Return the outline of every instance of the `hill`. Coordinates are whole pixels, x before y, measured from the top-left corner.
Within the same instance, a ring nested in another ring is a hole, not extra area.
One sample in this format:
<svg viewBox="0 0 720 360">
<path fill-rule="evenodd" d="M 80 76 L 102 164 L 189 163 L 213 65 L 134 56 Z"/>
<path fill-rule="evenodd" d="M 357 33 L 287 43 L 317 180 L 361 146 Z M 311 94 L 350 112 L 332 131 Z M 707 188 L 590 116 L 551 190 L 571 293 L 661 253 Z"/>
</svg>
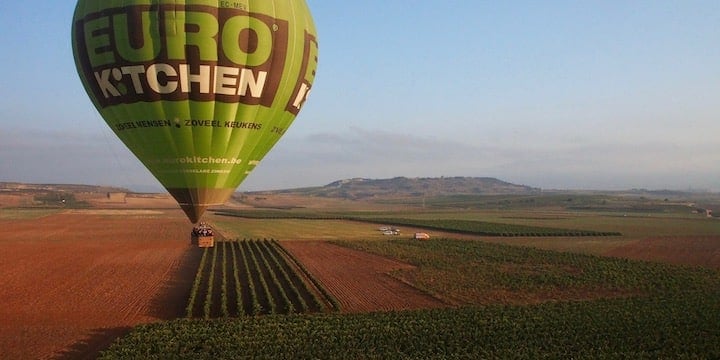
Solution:
<svg viewBox="0 0 720 360">
<path fill-rule="evenodd" d="M 13 182 L 0 182 L 0 208 L 89 208 L 100 207 L 105 208 L 109 207 L 114 208 L 122 207 L 135 208 L 177 208 L 175 201 L 166 193 L 149 194 L 141 193 L 135 193 L 128 189 L 119 187 L 76 184 L 36 184 Z"/>
<path fill-rule="evenodd" d="M 57 192 L 78 193 L 114 192 L 130 192 L 130 190 L 124 188 L 105 186 L 92 185 L 74 184 L 36 184 L 13 182 L 0 182 L 0 192 L 14 192 L 37 193 Z"/>
<path fill-rule="evenodd" d="M 419 178 L 396 177 L 389 179 L 377 179 L 355 178 L 335 181 L 324 186 L 266 192 L 257 192 L 267 194 L 272 193 L 291 194 L 309 196 L 338 198 L 356 200 L 364 199 L 433 196 L 454 195 L 489 195 L 532 194 L 539 193 L 540 189 L 527 186 L 508 183 L 494 178 L 480 177 L 459 177 Z"/>
</svg>

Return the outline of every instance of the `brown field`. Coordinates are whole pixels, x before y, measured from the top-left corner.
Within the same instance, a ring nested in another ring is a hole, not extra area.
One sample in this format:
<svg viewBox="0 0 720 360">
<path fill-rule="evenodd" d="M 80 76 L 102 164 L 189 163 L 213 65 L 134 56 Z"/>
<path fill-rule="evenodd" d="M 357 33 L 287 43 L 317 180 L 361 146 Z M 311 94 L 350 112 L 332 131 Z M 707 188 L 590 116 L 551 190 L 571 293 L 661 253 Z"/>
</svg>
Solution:
<svg viewBox="0 0 720 360">
<path fill-rule="evenodd" d="M 20 195 L 10 194 L 0 194 L 0 208 L 7 207 L 13 207 L 22 205 L 24 201 L 25 202 L 28 197 Z"/>
<path fill-rule="evenodd" d="M 0 320 L 0 359 L 90 358 L 115 338 L 137 324 L 175 318 L 182 314 L 187 293 L 194 275 L 192 253 L 187 238 L 189 224 L 179 211 L 169 216 L 128 215 L 114 216 L 87 214 L 77 211 L 73 213 L 62 213 L 31 220 L 0 220 L 0 245 L 4 248 L 0 255 Z"/>
<path fill-rule="evenodd" d="M 294 255 L 322 284 L 330 293 L 336 297 L 341 306 L 342 311 L 351 313 L 360 312 L 402 310 L 424 308 L 434 308 L 446 306 L 443 302 L 389 275 L 393 270 L 412 269 L 413 266 L 394 260 L 320 241 L 288 241 L 280 244 Z"/>
<path fill-rule="evenodd" d="M 668 237 L 650 238 L 618 247 L 605 254 L 611 256 L 624 257 L 633 259 L 667 263 L 679 265 L 704 266 L 704 267 L 720 269 L 720 236 L 688 236 L 684 237 L 677 236 L 673 237 Z"/>
<path fill-rule="evenodd" d="M 0 359 L 91 358 L 116 338 L 138 324 L 161 321 L 182 316 L 200 254 L 189 242 L 188 235 L 191 226 L 182 212 L 165 197 L 127 197 L 125 204 L 100 204 L 101 200 L 95 199 L 103 209 L 81 210 L 0 210 L 0 289 Z M 371 224 L 346 222 L 284 221 L 290 225 L 277 226 L 272 220 L 222 219 L 208 215 L 212 222 L 238 222 L 246 233 L 229 233 L 229 237 L 277 237 L 339 301 L 346 312 L 380 311 L 447 306 L 443 302 L 389 275 L 393 271 L 413 268 L 408 264 L 315 240 L 382 237 Z M 634 235 L 630 238 L 610 239 L 587 239 L 583 241 L 603 241 L 602 253 L 611 256 L 720 268 L 720 236 L 645 236 Z M 23 202 L 17 198 L 3 197 L 2 201 L 7 204 Z M 503 242 L 553 241 L 544 239 L 503 240 Z"/>
</svg>

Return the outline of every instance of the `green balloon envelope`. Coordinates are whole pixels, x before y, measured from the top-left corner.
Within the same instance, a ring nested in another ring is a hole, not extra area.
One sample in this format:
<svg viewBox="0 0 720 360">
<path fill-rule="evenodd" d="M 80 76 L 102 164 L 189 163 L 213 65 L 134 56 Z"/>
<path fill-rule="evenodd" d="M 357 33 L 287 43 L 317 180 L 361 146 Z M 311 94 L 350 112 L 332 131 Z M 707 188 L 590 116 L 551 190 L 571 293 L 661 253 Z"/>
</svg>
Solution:
<svg viewBox="0 0 720 360">
<path fill-rule="evenodd" d="M 318 52 L 316 31 L 306 3 L 302 0 L 236 0 L 228 1 L 176 0 L 79 0 L 75 10 L 72 31 L 72 45 L 78 73 L 91 100 L 112 130 L 175 198 L 192 222 L 198 222 L 207 207 L 224 203 L 286 131 L 304 104 L 314 81 Z"/>
</svg>

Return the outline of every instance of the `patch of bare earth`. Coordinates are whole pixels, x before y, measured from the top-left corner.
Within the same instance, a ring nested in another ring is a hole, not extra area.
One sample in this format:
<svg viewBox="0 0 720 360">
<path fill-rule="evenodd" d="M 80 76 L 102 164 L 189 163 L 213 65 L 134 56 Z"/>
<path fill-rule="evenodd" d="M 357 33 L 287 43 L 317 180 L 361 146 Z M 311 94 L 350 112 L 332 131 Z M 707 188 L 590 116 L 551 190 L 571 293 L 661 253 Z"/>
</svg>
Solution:
<svg viewBox="0 0 720 360">
<path fill-rule="evenodd" d="M 0 359 L 93 358 L 113 340 L 139 324 L 181 317 L 197 263 L 196 255 L 188 240 L 189 224 L 178 211 L 178 215 L 150 218 L 146 216 L 101 216 L 88 213 L 71 213 L 57 214 L 33 220 L 4 220 L 0 222 L 0 293 Z"/>
<path fill-rule="evenodd" d="M 7 207 L 12 207 L 21 205 L 25 201 L 27 197 L 19 195 L 9 194 L 0 194 L 0 208 Z"/>
<path fill-rule="evenodd" d="M 338 301 L 341 305 L 341 310 L 348 313 L 433 308 L 448 306 L 441 301 L 389 275 L 393 271 L 403 269 L 414 269 L 412 265 L 357 250 L 347 248 L 321 241 L 289 241 L 282 242 L 282 246 L 295 256 L 322 284 Z"/>
<path fill-rule="evenodd" d="M 720 236 L 690 236 L 686 237 L 664 237 L 650 238 L 615 248 L 605 254 L 609 256 L 620 257 L 639 260 L 653 261 L 681 265 L 703 266 L 704 267 L 720 269 Z"/>
</svg>

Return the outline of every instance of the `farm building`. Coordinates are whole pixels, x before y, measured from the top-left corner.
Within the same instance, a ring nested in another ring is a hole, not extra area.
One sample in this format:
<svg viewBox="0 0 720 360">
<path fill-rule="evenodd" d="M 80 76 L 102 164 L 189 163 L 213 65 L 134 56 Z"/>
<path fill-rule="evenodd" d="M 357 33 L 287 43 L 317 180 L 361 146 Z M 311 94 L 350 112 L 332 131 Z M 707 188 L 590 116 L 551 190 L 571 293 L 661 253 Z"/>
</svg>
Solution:
<svg viewBox="0 0 720 360">
<path fill-rule="evenodd" d="M 419 240 L 428 240 L 430 239 L 430 235 L 426 233 L 423 233 L 419 232 L 414 234 L 414 239 Z"/>
</svg>

